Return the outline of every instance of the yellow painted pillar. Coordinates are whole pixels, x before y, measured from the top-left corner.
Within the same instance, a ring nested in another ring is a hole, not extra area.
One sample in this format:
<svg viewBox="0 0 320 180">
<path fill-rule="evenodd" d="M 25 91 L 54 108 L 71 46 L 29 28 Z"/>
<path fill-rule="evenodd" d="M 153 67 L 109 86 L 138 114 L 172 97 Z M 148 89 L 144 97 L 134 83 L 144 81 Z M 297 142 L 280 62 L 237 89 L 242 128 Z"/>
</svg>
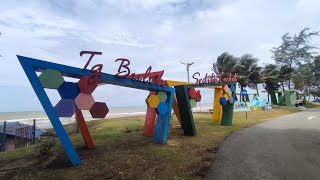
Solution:
<svg viewBox="0 0 320 180">
<path fill-rule="evenodd" d="M 219 123 L 221 122 L 222 116 L 222 106 L 219 101 L 220 97 L 221 97 L 223 92 L 222 87 L 223 86 L 217 86 L 215 87 L 214 88 L 214 96 L 213 109 L 213 113 L 212 118 L 214 122 Z"/>
</svg>

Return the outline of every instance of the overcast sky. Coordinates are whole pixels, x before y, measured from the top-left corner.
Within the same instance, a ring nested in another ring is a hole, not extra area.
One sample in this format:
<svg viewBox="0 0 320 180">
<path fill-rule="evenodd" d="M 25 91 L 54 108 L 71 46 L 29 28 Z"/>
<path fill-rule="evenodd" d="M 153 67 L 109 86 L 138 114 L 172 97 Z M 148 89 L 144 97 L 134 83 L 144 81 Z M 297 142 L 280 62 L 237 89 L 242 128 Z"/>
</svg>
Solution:
<svg viewBox="0 0 320 180">
<path fill-rule="evenodd" d="M 94 58 L 93 62 L 104 64 L 103 72 L 115 74 L 118 64 L 113 61 L 117 58 L 126 58 L 131 60 L 131 68 L 133 72 L 142 73 L 151 65 L 154 71 L 165 69 L 164 79 L 186 80 L 186 71 L 180 61 L 194 61 L 195 63 L 191 68 L 191 74 L 198 71 L 204 75 L 207 72 L 211 72 L 211 65 L 215 60 L 217 56 L 226 51 L 238 56 L 249 52 L 260 59 L 260 64 L 273 62 L 269 49 L 282 43 L 280 37 L 286 33 L 297 33 L 305 27 L 309 27 L 315 30 L 320 30 L 320 0 L 237 0 L 233 1 L 229 0 L 218 1 L 212 0 L 98 0 L 64 0 L 58 1 L 44 0 L 34 1 L 2 0 L 0 6 L 0 53 L 3 57 L 0 57 L 0 111 L 20 111 L 41 110 L 41 106 L 16 57 L 17 54 L 78 67 L 83 67 L 87 58 L 78 56 L 81 50 L 88 50 L 101 51 L 104 55 Z M 110 106 L 126 106 L 145 105 L 144 100 L 149 92 L 116 87 L 108 85 L 97 89 L 95 95 L 96 101 L 105 101 Z M 56 92 L 49 91 L 54 105 L 59 98 Z M 203 102 L 212 102 L 211 93 Z"/>
</svg>

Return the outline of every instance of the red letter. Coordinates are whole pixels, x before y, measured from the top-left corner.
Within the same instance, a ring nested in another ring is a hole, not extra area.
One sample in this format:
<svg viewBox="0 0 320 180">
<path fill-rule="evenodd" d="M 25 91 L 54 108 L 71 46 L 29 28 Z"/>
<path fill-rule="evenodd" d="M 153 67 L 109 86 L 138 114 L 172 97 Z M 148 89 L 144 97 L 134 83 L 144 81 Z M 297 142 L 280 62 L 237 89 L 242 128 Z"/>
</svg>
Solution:
<svg viewBox="0 0 320 180">
<path fill-rule="evenodd" d="M 163 73 L 164 75 L 164 70 L 162 70 L 158 76 L 154 76 L 156 77 L 155 82 L 155 83 L 159 85 L 163 85 L 164 83 L 164 81 L 162 79 Z"/>
<path fill-rule="evenodd" d="M 91 83 L 92 83 L 96 82 L 100 75 L 102 70 L 103 66 L 102 64 L 98 64 L 94 66 L 91 68 L 91 70 L 93 74 L 90 75 L 89 78 L 88 82 Z"/>
<path fill-rule="evenodd" d="M 199 74 L 201 73 L 198 72 L 194 73 L 192 77 L 194 77 L 192 78 L 196 80 L 196 83 L 194 84 L 199 84 L 199 79 L 194 76 L 196 75 L 197 73 L 199 77 L 201 75 Z"/>
<path fill-rule="evenodd" d="M 223 82 L 223 74 L 225 73 L 221 72 L 220 71 L 219 82 Z"/>
<path fill-rule="evenodd" d="M 149 76 L 152 69 L 152 68 L 153 67 L 149 66 L 145 73 L 143 77 L 143 80 L 142 80 L 144 83 Z M 149 82 L 150 82 L 150 81 L 149 80 Z"/>
<path fill-rule="evenodd" d="M 83 70 L 87 69 L 88 66 L 95 54 L 96 55 L 102 55 L 102 52 L 88 51 L 81 51 L 80 54 L 81 58 L 83 54 L 91 54 L 91 57 L 90 55 L 89 59 L 85 65 L 83 69 L 85 69 Z"/>
<path fill-rule="evenodd" d="M 124 59 L 120 58 L 121 59 L 118 59 L 114 62 L 121 61 L 122 61 L 118 69 L 118 74 L 117 72 L 116 77 L 121 77 L 125 78 L 130 74 L 130 70 L 128 66 L 130 65 L 130 61 L 128 59 Z M 123 68 L 126 70 L 121 71 L 120 72 L 121 68 Z M 120 75 L 121 73 L 125 73 L 124 75 Z M 123 63 L 126 62 L 126 64 Z"/>
</svg>

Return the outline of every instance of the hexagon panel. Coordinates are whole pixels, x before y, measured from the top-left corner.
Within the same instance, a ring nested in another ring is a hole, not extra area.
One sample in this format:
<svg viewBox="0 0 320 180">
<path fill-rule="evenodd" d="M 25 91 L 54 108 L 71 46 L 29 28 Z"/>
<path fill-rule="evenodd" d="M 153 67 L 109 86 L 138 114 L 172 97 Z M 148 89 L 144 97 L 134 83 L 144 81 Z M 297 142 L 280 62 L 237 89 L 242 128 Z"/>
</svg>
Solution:
<svg viewBox="0 0 320 180">
<path fill-rule="evenodd" d="M 189 94 L 190 98 L 195 98 L 197 93 L 195 89 L 194 88 L 190 88 L 189 90 Z"/>
<path fill-rule="evenodd" d="M 58 91 L 62 99 L 75 99 L 78 95 L 80 92 L 79 88 L 76 83 L 70 82 L 64 82 L 58 89 Z"/>
<path fill-rule="evenodd" d="M 235 92 L 236 87 L 234 86 L 236 85 L 231 84 L 230 87 L 231 91 L 234 92 Z"/>
<path fill-rule="evenodd" d="M 157 107 L 156 112 L 161 115 L 165 115 L 167 112 L 168 111 L 168 107 L 166 103 L 162 102 L 161 101 Z"/>
<path fill-rule="evenodd" d="M 157 94 L 158 97 L 160 102 L 166 102 L 167 98 L 167 96 L 166 92 L 163 91 L 159 91 Z"/>
<path fill-rule="evenodd" d="M 224 97 L 226 100 L 227 102 L 229 99 L 229 95 L 226 93 L 225 93 L 221 96 Z"/>
<path fill-rule="evenodd" d="M 159 104 L 159 99 L 157 95 L 149 95 L 146 100 L 147 106 L 153 108 L 157 108 L 157 107 Z"/>
<path fill-rule="evenodd" d="M 196 100 L 194 99 L 190 99 L 190 104 L 191 108 L 195 108 L 197 104 Z"/>
<path fill-rule="evenodd" d="M 230 91 L 230 87 L 229 89 L 228 85 L 224 85 L 223 87 L 223 91 L 227 93 Z"/>
<path fill-rule="evenodd" d="M 202 97 L 200 91 L 197 91 L 196 97 L 195 98 L 196 102 L 200 102 Z"/>
<path fill-rule="evenodd" d="M 39 79 L 41 83 L 44 88 L 53 89 L 57 89 L 63 84 L 64 80 L 62 73 L 56 70 L 46 69 L 48 70 L 43 71 L 39 77 Z"/>
<path fill-rule="evenodd" d="M 59 117 L 72 117 L 73 115 L 76 111 L 76 107 L 74 101 L 71 99 L 61 99 L 55 106 L 54 108 L 56 112 Z"/>
<path fill-rule="evenodd" d="M 91 94 L 83 93 L 79 93 L 79 94 L 75 99 L 75 101 L 74 99 L 76 105 L 78 109 L 83 110 L 90 110 L 90 109 L 94 104 L 95 102 Z"/>
<path fill-rule="evenodd" d="M 220 104 L 222 105 L 226 105 L 227 103 L 227 99 L 226 101 L 225 97 L 221 97 L 219 100 Z"/>
<path fill-rule="evenodd" d="M 81 92 L 90 94 L 96 89 L 97 85 L 96 81 L 95 83 L 89 83 L 89 77 L 87 76 L 83 76 L 78 82 L 78 86 Z"/>
<path fill-rule="evenodd" d="M 108 107 L 107 107 L 106 103 L 100 102 L 95 102 L 93 106 L 91 107 L 89 111 L 92 117 L 95 118 L 105 118 L 109 111 Z"/>
<path fill-rule="evenodd" d="M 231 104 L 234 103 L 234 100 L 232 96 L 229 96 L 229 100 L 228 100 Z"/>
</svg>

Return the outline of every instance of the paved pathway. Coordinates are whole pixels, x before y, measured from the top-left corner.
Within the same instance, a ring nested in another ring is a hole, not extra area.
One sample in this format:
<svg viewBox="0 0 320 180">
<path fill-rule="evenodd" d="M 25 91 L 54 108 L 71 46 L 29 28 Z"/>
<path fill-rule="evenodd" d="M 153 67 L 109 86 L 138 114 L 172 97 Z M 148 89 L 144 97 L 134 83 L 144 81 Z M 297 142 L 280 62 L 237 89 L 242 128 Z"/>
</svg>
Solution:
<svg viewBox="0 0 320 180">
<path fill-rule="evenodd" d="M 303 180 L 320 179 L 320 109 L 314 109 L 284 116 L 246 129 L 235 132 L 228 137 L 220 147 L 212 167 L 211 168 L 205 179 L 215 179 L 220 180 L 237 179 L 283 179 L 292 180 L 299 179 Z"/>
</svg>

